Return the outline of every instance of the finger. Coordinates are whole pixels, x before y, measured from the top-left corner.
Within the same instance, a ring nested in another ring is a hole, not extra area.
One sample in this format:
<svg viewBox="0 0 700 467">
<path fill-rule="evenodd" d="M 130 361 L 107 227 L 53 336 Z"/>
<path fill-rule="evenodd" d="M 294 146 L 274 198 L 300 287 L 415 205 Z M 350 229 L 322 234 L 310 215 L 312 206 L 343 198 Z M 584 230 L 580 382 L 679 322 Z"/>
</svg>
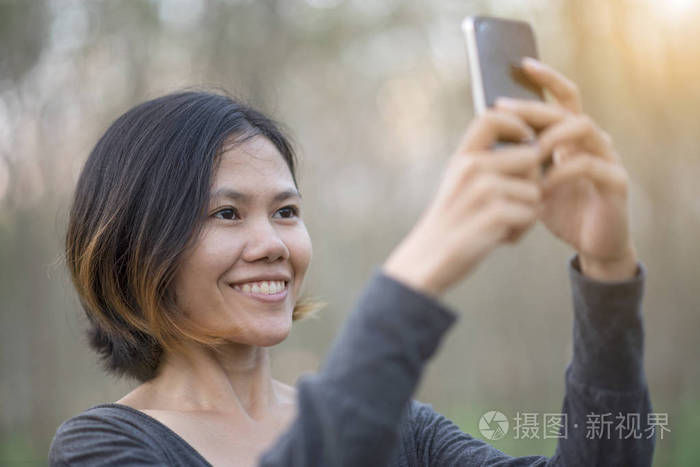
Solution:
<svg viewBox="0 0 700 467">
<path fill-rule="evenodd" d="M 463 153 L 487 149 L 496 141 L 501 140 L 523 141 L 525 140 L 534 139 L 534 132 L 528 125 L 515 115 L 504 112 L 492 110 L 488 110 L 474 121 L 469 127 L 459 147 L 458 152 Z"/>
<path fill-rule="evenodd" d="M 628 176 L 626 171 L 621 165 L 607 161 L 593 155 L 586 153 L 581 153 L 562 164 L 552 167 L 545 177 L 542 182 L 542 186 L 545 196 L 550 193 L 557 187 L 561 185 L 583 177 L 589 179 L 602 189 L 612 192 L 622 193 L 626 195 L 628 188 Z"/>
<path fill-rule="evenodd" d="M 515 229 L 525 229 L 536 221 L 538 214 L 538 207 L 517 202 L 502 200 L 495 200 L 483 214 L 479 221 L 483 223 L 484 227 L 489 230 L 501 241 L 506 240 L 511 232 Z"/>
<path fill-rule="evenodd" d="M 540 183 L 540 176 L 542 169 L 541 164 L 537 164 L 539 165 L 533 167 L 525 173 L 525 178 L 529 180 L 531 180 L 535 182 Z"/>
<path fill-rule="evenodd" d="M 580 152 L 580 149 L 575 146 L 577 145 L 570 143 L 563 143 L 563 144 L 556 146 L 552 152 L 554 164 L 558 165 L 565 162 Z"/>
<path fill-rule="evenodd" d="M 534 218 L 529 222 L 525 226 L 512 229 L 509 233 L 505 239 L 505 242 L 510 243 L 517 243 L 522 237 L 525 234 L 533 227 L 537 220 L 538 219 Z"/>
<path fill-rule="evenodd" d="M 537 130 L 550 126 L 563 120 L 570 112 L 559 106 L 543 102 L 528 100 L 523 100 L 501 97 L 495 101 L 495 109 L 514 113 L 529 125 Z"/>
<path fill-rule="evenodd" d="M 578 143 L 579 147 L 590 153 L 599 155 L 605 159 L 612 161 L 617 160 L 614 152 L 609 144 L 609 140 L 605 138 L 595 123 L 587 115 L 572 115 L 555 125 L 546 129 L 538 136 L 538 140 L 541 147 L 542 151 L 548 154 L 556 147 L 565 144 Z"/>
<path fill-rule="evenodd" d="M 520 175 L 528 173 L 538 166 L 542 157 L 541 150 L 538 144 L 521 144 L 519 145 L 513 145 L 494 151 L 485 151 L 473 153 L 470 158 L 475 173 L 483 171 L 514 175 Z"/>
<path fill-rule="evenodd" d="M 484 181 L 478 181 L 486 176 L 503 177 L 507 176 L 539 184 L 539 177 L 532 176 L 539 167 L 540 154 L 536 145 L 514 145 L 514 147 L 497 151 L 487 151 L 472 153 L 468 155 L 455 153 L 445 171 L 445 182 L 440 185 L 439 196 L 448 206 L 460 199 L 470 200 L 474 197 L 470 193 L 474 192 L 474 184 L 478 182 L 484 185 Z"/>
<path fill-rule="evenodd" d="M 474 183 L 470 190 L 465 190 L 467 204 L 466 209 L 471 210 L 477 207 L 489 204 L 495 199 L 506 199 L 527 204 L 537 204 L 542 198 L 542 190 L 538 183 L 514 177 L 509 177 L 492 173 L 481 175 Z"/>
<path fill-rule="evenodd" d="M 559 72 L 547 65 L 530 57 L 526 57 L 522 62 L 523 68 L 527 75 L 533 82 L 548 90 L 560 105 L 572 112 L 578 113 L 582 110 L 579 90 L 577 85 L 572 81 Z"/>
</svg>

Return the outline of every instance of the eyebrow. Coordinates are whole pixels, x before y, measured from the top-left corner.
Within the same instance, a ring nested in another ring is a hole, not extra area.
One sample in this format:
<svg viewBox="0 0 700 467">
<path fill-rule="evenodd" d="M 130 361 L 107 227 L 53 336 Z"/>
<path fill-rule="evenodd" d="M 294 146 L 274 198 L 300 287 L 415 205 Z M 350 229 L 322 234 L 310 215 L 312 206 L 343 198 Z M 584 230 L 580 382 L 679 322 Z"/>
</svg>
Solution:
<svg viewBox="0 0 700 467">
<path fill-rule="evenodd" d="M 250 200 L 251 196 L 230 188 L 222 188 L 211 194 L 212 199 L 220 198 L 226 198 L 246 203 Z M 276 194 L 272 199 L 275 203 L 284 200 L 292 198 L 302 198 L 300 192 L 295 189 L 287 189 Z"/>
</svg>

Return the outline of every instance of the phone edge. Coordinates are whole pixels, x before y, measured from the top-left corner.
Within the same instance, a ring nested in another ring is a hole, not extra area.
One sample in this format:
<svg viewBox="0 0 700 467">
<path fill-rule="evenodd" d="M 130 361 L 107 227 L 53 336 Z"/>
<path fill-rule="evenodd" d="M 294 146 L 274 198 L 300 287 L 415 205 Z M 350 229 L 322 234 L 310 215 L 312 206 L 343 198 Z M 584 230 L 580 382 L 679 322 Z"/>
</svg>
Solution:
<svg viewBox="0 0 700 467">
<path fill-rule="evenodd" d="M 476 115 L 482 115 L 486 110 L 485 99 L 476 39 L 475 28 L 475 21 L 480 17 L 476 16 L 467 16 L 462 22 L 461 26 L 465 39 L 467 51 L 467 57 L 471 82 L 470 85 L 472 93 L 472 97 Z"/>
</svg>

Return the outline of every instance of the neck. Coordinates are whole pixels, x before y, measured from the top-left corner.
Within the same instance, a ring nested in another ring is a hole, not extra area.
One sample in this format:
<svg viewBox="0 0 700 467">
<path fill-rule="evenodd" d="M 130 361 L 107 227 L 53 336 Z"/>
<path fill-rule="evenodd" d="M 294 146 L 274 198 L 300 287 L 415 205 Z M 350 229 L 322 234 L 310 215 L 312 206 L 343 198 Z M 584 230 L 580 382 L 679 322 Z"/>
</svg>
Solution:
<svg viewBox="0 0 700 467">
<path fill-rule="evenodd" d="M 269 349 L 262 347 L 231 343 L 218 352 L 199 346 L 193 346 L 185 353 L 165 354 L 157 377 L 143 385 L 147 392 L 152 394 L 151 401 L 154 409 L 213 412 L 231 415 L 246 415 L 253 419 L 260 419 L 280 404 L 280 398 L 276 390 L 276 384 L 271 375 Z"/>
</svg>

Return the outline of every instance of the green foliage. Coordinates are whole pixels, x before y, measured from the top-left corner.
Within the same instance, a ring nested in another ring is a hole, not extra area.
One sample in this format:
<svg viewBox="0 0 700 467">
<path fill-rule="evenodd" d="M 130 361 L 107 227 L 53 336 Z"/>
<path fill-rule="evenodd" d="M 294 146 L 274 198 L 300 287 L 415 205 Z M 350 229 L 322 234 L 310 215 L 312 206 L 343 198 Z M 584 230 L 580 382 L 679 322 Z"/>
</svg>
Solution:
<svg viewBox="0 0 700 467">
<path fill-rule="evenodd" d="M 47 453 L 37 449 L 35 441 L 30 433 L 21 432 L 9 433 L 0 438 L 0 465 L 9 467 L 18 466 L 26 467 L 39 466 L 45 466 L 47 462 Z"/>
</svg>

